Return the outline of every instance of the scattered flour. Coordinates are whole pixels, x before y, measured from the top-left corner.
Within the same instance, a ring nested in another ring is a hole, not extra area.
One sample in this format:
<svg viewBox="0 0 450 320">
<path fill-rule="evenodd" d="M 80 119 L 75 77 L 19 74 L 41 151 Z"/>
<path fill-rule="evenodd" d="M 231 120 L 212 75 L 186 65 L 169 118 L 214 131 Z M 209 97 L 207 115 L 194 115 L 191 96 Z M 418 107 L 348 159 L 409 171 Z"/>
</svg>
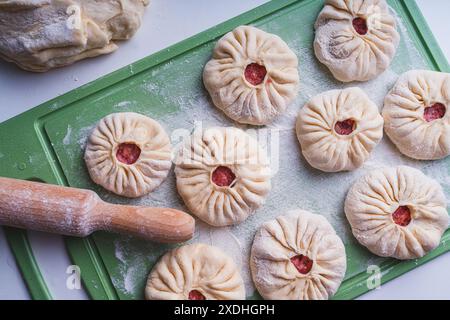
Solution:
<svg viewBox="0 0 450 320">
<path fill-rule="evenodd" d="M 140 274 L 140 270 L 145 264 L 143 260 L 142 256 L 134 257 L 132 266 L 127 264 L 127 260 L 129 260 L 129 254 L 127 246 L 126 247 L 126 241 L 124 242 L 116 243 L 116 256 L 121 263 L 119 272 L 123 275 L 123 279 L 121 281 L 117 281 L 117 279 L 113 279 L 113 284 L 118 288 L 124 292 L 132 295 L 135 290 L 137 282 L 136 275 Z"/>
<path fill-rule="evenodd" d="M 65 137 L 64 136 L 63 143 L 65 145 L 70 145 L 71 141 L 72 127 L 69 125 L 68 125 Z"/>
<path fill-rule="evenodd" d="M 134 104 L 132 101 L 123 101 L 118 103 L 113 107 L 118 108 L 125 108 L 129 107 Z"/>
<path fill-rule="evenodd" d="M 86 147 L 87 141 L 92 131 L 94 130 L 95 126 L 96 125 L 92 125 L 92 126 L 85 127 L 80 130 L 79 133 L 79 138 L 77 141 L 78 144 L 83 151 Z"/>
<path fill-rule="evenodd" d="M 150 72 L 139 88 L 150 97 L 157 97 L 163 105 L 177 106 L 179 111 L 157 118 L 170 134 L 175 146 L 197 126 L 234 126 L 255 132 L 272 159 L 272 167 L 275 174 L 272 180 L 273 187 L 265 205 L 244 222 L 236 226 L 224 228 L 215 228 L 198 221 L 195 236 L 191 242 L 203 242 L 220 247 L 233 258 L 242 271 L 247 293 L 250 297 L 254 291 L 248 264 L 251 245 L 255 232 L 262 223 L 298 207 L 325 216 L 335 228 L 338 234 L 346 244 L 351 245 L 354 241 L 344 215 L 343 204 L 346 193 L 357 178 L 376 168 L 404 164 L 418 168 L 439 181 L 449 196 L 450 188 L 450 176 L 444 161 L 420 162 L 403 157 L 385 137 L 362 168 L 354 172 L 330 174 L 313 169 L 303 159 L 295 133 L 294 126 L 298 110 L 313 96 L 327 90 L 360 86 L 381 109 L 384 98 L 401 73 L 410 69 L 427 68 L 426 63 L 416 48 L 402 22 L 398 19 L 401 45 L 391 68 L 376 79 L 365 83 L 344 84 L 335 81 L 328 70 L 315 59 L 310 39 L 305 39 L 273 21 L 261 27 L 265 29 L 269 24 L 271 32 L 288 35 L 283 38 L 296 53 L 300 62 L 301 88 L 298 97 L 286 113 L 265 129 L 233 123 L 213 106 L 201 83 L 201 73 L 205 58 L 203 54 L 191 54 L 184 57 L 182 64 L 199 67 L 194 76 L 191 68 L 184 74 L 182 65 L 169 62 Z M 114 242 L 116 256 L 119 261 L 118 274 L 113 280 L 115 286 L 125 293 L 136 297 L 141 296 L 148 272 L 157 259 L 174 246 L 147 243 L 118 236 Z M 126 200 L 104 191 L 99 192 L 105 201 L 147 206 L 164 206 L 187 210 L 178 194 L 172 169 L 167 180 L 154 192 L 140 199 Z M 82 128 L 78 138 L 78 143 L 83 150 L 93 126 Z M 362 272 L 369 265 L 381 262 L 377 257 L 369 258 L 356 262 Z M 133 111 L 135 104 L 129 101 L 123 101 L 114 106 L 124 111 Z M 178 80 L 174 82 L 165 82 L 166 72 L 171 72 L 173 67 L 177 70 Z M 179 88 L 183 88 L 183 94 L 176 94 Z M 209 50 L 213 47 L 209 44 L 205 47 Z"/>
<path fill-rule="evenodd" d="M 62 99 L 60 99 L 50 104 L 49 107 L 50 110 L 55 110 L 61 107 L 63 104 L 64 103 Z"/>
</svg>

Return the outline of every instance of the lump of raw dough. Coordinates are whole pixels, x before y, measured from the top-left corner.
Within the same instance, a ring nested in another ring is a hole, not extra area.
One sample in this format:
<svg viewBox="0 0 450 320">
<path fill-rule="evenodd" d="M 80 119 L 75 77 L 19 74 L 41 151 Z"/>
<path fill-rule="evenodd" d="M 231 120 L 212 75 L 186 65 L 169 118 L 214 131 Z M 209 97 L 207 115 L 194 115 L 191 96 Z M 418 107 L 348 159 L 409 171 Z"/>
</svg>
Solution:
<svg viewBox="0 0 450 320">
<path fill-rule="evenodd" d="M 130 38 L 139 28 L 144 10 L 149 0 L 53 0 L 39 1 L 11 0 L 4 2 L 0 2 L 0 57 L 8 61 L 16 63 L 20 67 L 26 70 L 38 72 L 43 72 L 53 68 L 67 65 L 82 59 L 112 52 L 118 48 L 113 40 L 122 40 Z"/>
<path fill-rule="evenodd" d="M 241 26 L 226 35 L 219 40 L 214 50 L 212 59 L 206 64 L 203 74 L 203 81 L 216 107 L 220 109 L 230 118 L 240 123 L 259 125 L 267 124 L 273 121 L 275 117 L 284 112 L 297 94 L 299 80 L 298 69 L 298 61 L 295 54 L 280 37 L 249 26 Z"/>
<path fill-rule="evenodd" d="M 385 121 L 385 131 L 391 140 L 404 155 L 418 160 L 432 160 L 441 159 L 450 155 L 450 113 L 448 109 L 450 105 L 450 74 L 423 70 L 413 70 L 403 74 L 385 99 L 384 108 L 382 113 Z"/>
<path fill-rule="evenodd" d="M 154 267 L 148 278 L 145 290 L 145 296 L 147 300 L 241 300 L 245 299 L 245 291 L 244 284 L 238 269 L 232 259 L 217 248 L 203 244 L 192 244 L 177 248 L 165 254 Z"/>
<path fill-rule="evenodd" d="M 0 10 L 2 9 L 15 10 L 26 8 L 33 8 L 38 7 L 44 5 L 50 4 L 51 0 L 0 0 Z"/>
<path fill-rule="evenodd" d="M 357 240 L 374 254 L 385 257 L 392 257 L 398 259 L 412 259 L 421 257 L 438 246 L 443 232 L 448 228 L 449 218 L 446 208 L 447 201 L 440 185 L 435 181 L 427 177 L 417 169 L 405 166 L 394 168 L 388 168 L 374 171 L 363 177 L 352 186 L 346 198 L 345 205 L 345 212 L 353 233 Z"/>
<path fill-rule="evenodd" d="M 320 300 L 327 299 L 333 296 L 339 287 L 344 277 L 346 269 L 346 257 L 345 248 L 341 240 L 336 234 L 333 228 L 323 216 L 317 215 L 301 210 L 297 210 L 263 224 L 256 234 L 252 247 L 250 263 L 253 280 L 257 289 L 264 299 L 273 300 Z"/>
<path fill-rule="evenodd" d="M 85 153 L 85 161 L 91 177 L 94 182 L 119 195 L 134 198 L 144 195 L 154 190 L 165 180 L 171 167 L 171 144 L 168 136 L 159 123 L 152 119 L 136 113 L 127 112 L 111 114 L 101 120 L 89 138 Z"/>
<path fill-rule="evenodd" d="M 175 170 L 178 191 L 191 212 L 210 225 L 219 226 L 224 226 L 238 223 L 243 221 L 259 207 L 263 204 L 266 197 L 271 188 L 271 176 L 269 162 L 265 153 L 259 146 L 257 141 L 243 131 L 232 127 L 224 128 L 214 127 L 203 130 L 196 130 L 185 142 L 178 152 L 175 161 Z"/>
<path fill-rule="evenodd" d="M 296 127 L 297 135 L 301 145 L 302 153 L 311 166 L 326 172 L 350 171 L 360 167 L 368 158 L 372 151 L 382 138 L 383 134 L 383 119 L 376 106 L 360 88 L 349 88 L 344 90 L 332 90 L 313 97 L 299 112 Z"/>
<path fill-rule="evenodd" d="M 395 17 L 389 12 L 389 8 L 385 0 L 326 0 L 324 8 L 319 15 L 315 25 L 316 33 L 314 44 L 315 53 L 319 61 L 328 67 L 336 79 L 344 82 L 359 81 L 366 81 L 376 77 L 388 68 L 396 52 L 400 37 L 397 31 Z"/>
</svg>

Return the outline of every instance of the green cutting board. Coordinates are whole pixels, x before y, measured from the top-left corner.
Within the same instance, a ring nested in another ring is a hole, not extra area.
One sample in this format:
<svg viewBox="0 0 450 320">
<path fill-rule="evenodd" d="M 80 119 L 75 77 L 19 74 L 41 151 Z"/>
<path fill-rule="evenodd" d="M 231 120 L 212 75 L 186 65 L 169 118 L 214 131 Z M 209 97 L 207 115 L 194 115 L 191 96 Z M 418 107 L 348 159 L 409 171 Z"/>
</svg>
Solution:
<svg viewBox="0 0 450 320">
<path fill-rule="evenodd" d="M 323 5 L 323 1 L 311 0 L 282 0 L 273 1 L 160 52 L 35 108 L 0 125 L 0 176 L 34 180 L 95 190 L 106 201 L 117 203 L 129 203 L 130 201 L 111 194 L 91 183 L 83 161 L 83 148 L 90 131 L 100 118 L 114 112 L 135 111 L 159 120 L 168 131 L 172 132 L 180 127 L 190 130 L 194 127 L 193 119 L 214 123 L 214 119 L 221 118 L 221 123 L 228 123 L 225 117 L 213 107 L 207 114 L 196 113 L 196 103 L 210 103 L 202 84 L 202 70 L 218 38 L 239 25 L 250 24 L 281 36 L 299 56 L 301 79 L 315 78 L 319 72 L 337 87 L 341 87 L 313 57 L 314 22 Z M 158 257 L 174 246 L 157 244 L 103 232 L 98 232 L 84 239 L 66 237 L 67 248 L 74 263 L 80 266 L 84 286 L 93 299 L 142 299 L 147 274 Z M 420 58 L 411 59 L 411 47 L 403 39 L 391 68 L 399 74 L 413 67 L 449 71 L 449 66 L 435 41 L 414 1 L 410 0 L 388 1 L 400 18 Z M 383 283 L 404 273 L 449 250 L 450 231 L 446 231 L 440 246 L 424 258 L 405 262 L 375 257 L 349 237 L 344 239 L 348 258 L 348 268 L 345 280 L 335 298 L 340 299 L 352 299 L 368 291 L 366 282 L 370 274 L 366 272 L 369 265 L 376 264 L 381 266 Z M 5 228 L 7 238 L 34 299 L 48 299 L 52 297 L 39 270 L 28 242 L 26 231 Z M 133 203 L 159 206 L 162 201 L 157 194 L 141 200 L 133 200 Z M 173 171 L 165 183 L 167 188 L 175 189 Z M 180 199 L 175 197 L 171 206 L 185 210 Z M 302 105 L 307 99 L 307 95 L 300 95 L 298 102 Z M 276 190 L 272 205 L 276 210 L 276 202 L 286 200 L 276 198 Z M 248 298 L 258 298 L 257 294 L 250 292 Z M 419 65 L 410 65 L 415 61 L 420 61 Z"/>
</svg>

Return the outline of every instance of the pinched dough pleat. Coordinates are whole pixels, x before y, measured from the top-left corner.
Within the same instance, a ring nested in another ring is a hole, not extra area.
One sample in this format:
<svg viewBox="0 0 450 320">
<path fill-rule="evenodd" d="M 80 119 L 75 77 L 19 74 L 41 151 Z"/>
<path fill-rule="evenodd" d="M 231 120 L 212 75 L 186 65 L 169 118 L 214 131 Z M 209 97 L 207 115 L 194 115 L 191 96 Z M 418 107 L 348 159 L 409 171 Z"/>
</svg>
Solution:
<svg viewBox="0 0 450 320">
<path fill-rule="evenodd" d="M 274 220 L 264 223 L 257 233 L 252 246 L 250 264 L 254 283 L 259 292 L 265 299 L 274 300 L 321 300 L 331 298 L 339 287 L 345 274 L 346 268 L 346 255 L 344 246 L 341 240 L 336 234 L 333 228 L 323 216 L 317 215 L 301 210 L 295 210 Z M 299 272 L 291 259 L 301 254 L 313 261 L 311 269 L 305 274 Z"/>
<path fill-rule="evenodd" d="M 449 218 L 446 208 L 446 199 L 441 187 L 437 182 L 427 177 L 417 169 L 405 166 L 374 171 L 363 177 L 350 189 L 345 202 L 345 211 L 347 218 L 351 225 L 353 233 L 357 240 L 374 254 L 385 257 L 393 257 L 399 259 L 409 259 L 420 258 L 438 246 L 442 235 L 448 226 Z M 407 207 L 410 213 L 410 221 L 403 226 L 394 222 L 393 214 L 400 207 Z"/>
<path fill-rule="evenodd" d="M 389 8 L 385 0 L 326 0 L 324 8 L 319 15 L 315 25 L 316 33 L 314 44 L 315 53 L 318 59 L 330 69 L 336 79 L 344 82 L 359 81 L 366 81 L 376 77 L 388 68 L 396 52 L 400 37 L 397 31 L 395 17 L 389 12 Z M 358 19 L 367 26 L 367 33 L 359 34 L 353 25 L 354 19 Z"/>
<path fill-rule="evenodd" d="M 227 34 L 218 41 L 213 53 L 213 57 L 205 66 L 203 76 L 204 83 L 215 105 L 236 122 L 258 125 L 268 124 L 277 116 L 284 111 L 297 94 L 299 79 L 297 67 L 298 61 L 296 56 L 282 39 L 275 35 L 270 34 L 251 26 L 242 26 Z M 265 67 L 267 73 L 262 82 L 254 85 L 248 82 L 244 74 L 246 67 L 254 62 Z"/>
<path fill-rule="evenodd" d="M 109 39 L 118 40 L 125 40 L 131 38 L 140 26 L 145 7 L 149 4 L 149 0 L 98 0 L 80 1 L 78 0 L 83 12 L 108 35 Z"/>
<path fill-rule="evenodd" d="M 203 244 L 190 244 L 173 250 L 164 255 L 154 267 L 149 276 L 145 290 L 145 297 L 149 300 L 185 300 L 189 299 L 189 293 L 194 290 L 198 291 L 207 300 L 241 300 L 245 299 L 245 290 L 242 278 L 235 264 L 230 257 L 217 248 Z"/>
<path fill-rule="evenodd" d="M 210 225 L 221 226 L 235 224 L 244 220 L 264 203 L 265 198 L 271 187 L 270 180 L 271 176 L 269 162 L 265 153 L 259 146 L 257 141 L 241 130 L 229 127 L 225 128 L 213 127 L 203 131 L 199 130 L 195 131 L 192 136 L 188 138 L 180 149 L 175 160 L 175 170 L 178 191 L 191 212 Z M 235 176 L 234 182 L 228 186 L 219 186 L 212 181 L 213 172 L 220 166 L 229 168 Z"/>
<path fill-rule="evenodd" d="M 126 112 L 111 114 L 101 120 L 89 138 L 85 154 L 85 161 L 91 177 L 94 182 L 119 195 L 130 197 L 139 197 L 152 191 L 162 183 L 167 176 L 171 166 L 171 144 L 168 136 L 160 124 L 150 118 L 139 114 Z M 117 157 L 117 152 L 120 144 L 135 144 L 140 150 L 140 154 L 136 162 L 129 164 L 119 161 Z"/>
<path fill-rule="evenodd" d="M 303 155 L 311 166 L 326 172 L 351 171 L 359 167 L 368 159 L 372 151 L 382 138 L 383 134 L 383 120 L 376 106 L 360 88 L 349 88 L 344 90 L 334 90 L 322 93 L 314 97 L 300 110 L 297 120 L 296 127 L 297 135 L 301 145 Z M 339 134 L 336 130 L 336 124 L 347 120 L 353 121 L 353 131 L 348 134 Z"/>
<path fill-rule="evenodd" d="M 388 136 L 402 153 L 414 159 L 427 160 L 432 160 L 444 158 L 450 154 L 450 113 L 447 109 L 450 105 L 450 74 L 438 72 L 422 70 L 413 70 L 402 75 L 394 87 L 386 97 L 384 104 L 383 115 L 385 122 L 385 129 Z M 441 114 L 437 114 L 436 120 L 427 121 L 425 117 L 426 109 L 437 105 L 434 104 L 442 104 Z"/>
</svg>

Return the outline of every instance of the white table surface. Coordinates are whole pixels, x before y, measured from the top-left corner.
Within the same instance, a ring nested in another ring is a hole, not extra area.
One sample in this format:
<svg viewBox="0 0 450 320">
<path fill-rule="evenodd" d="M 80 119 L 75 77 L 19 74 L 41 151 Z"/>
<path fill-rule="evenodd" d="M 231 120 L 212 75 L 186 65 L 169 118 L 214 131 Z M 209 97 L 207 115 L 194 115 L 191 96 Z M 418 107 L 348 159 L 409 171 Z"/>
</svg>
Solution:
<svg viewBox="0 0 450 320">
<path fill-rule="evenodd" d="M 46 101 L 80 86 L 110 72 L 151 54 L 266 2 L 265 0 L 153 0 L 145 15 L 145 19 L 142 28 L 132 40 L 122 44 L 119 50 L 113 54 L 81 62 L 69 67 L 52 71 L 45 74 L 34 74 L 22 71 L 11 64 L 0 61 L 0 122 L 8 119 Z M 363 299 L 450 299 L 450 254 L 446 254 L 421 267 L 406 274 L 361 297 Z M 66 285 L 66 269 L 70 264 L 62 238 L 56 235 L 51 235 L 35 232 L 29 232 L 33 251 L 53 295 L 56 299 L 84 299 L 88 296 L 81 290 L 67 290 Z M 2 229 L 0 227 L 0 299 L 30 299 L 11 253 L 8 248 Z M 450 62 L 450 37 L 448 37 L 450 4 L 449 0 L 416 0 L 419 5 L 447 58 Z"/>
</svg>

